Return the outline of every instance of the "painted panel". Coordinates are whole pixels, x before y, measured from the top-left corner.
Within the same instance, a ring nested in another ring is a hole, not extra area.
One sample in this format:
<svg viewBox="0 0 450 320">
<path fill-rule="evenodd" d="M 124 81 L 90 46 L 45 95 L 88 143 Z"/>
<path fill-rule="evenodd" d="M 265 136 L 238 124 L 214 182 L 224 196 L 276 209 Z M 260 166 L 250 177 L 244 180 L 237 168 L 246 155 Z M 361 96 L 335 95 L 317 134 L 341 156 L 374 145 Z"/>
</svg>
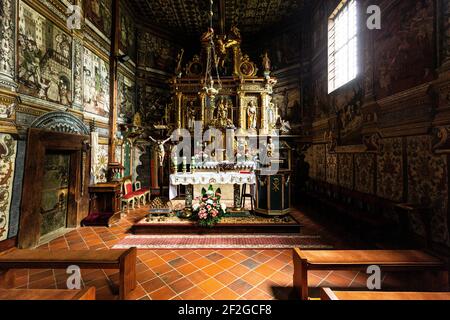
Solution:
<svg viewBox="0 0 450 320">
<path fill-rule="evenodd" d="M 375 192 L 374 188 L 375 170 L 376 169 L 375 162 L 376 156 L 373 154 L 355 154 L 355 190 L 359 192 L 370 194 L 374 194 Z"/>
<path fill-rule="evenodd" d="M 109 68 L 108 64 L 89 50 L 85 48 L 84 51 L 84 83 L 83 102 L 85 111 L 91 113 L 104 117 L 108 117 L 110 109 L 110 99 Z"/>
<path fill-rule="evenodd" d="M 41 15 L 24 3 L 20 1 L 19 12 L 19 37 L 18 46 L 19 74 L 18 76 L 20 92 L 37 98 L 65 105 L 71 105 L 72 101 L 71 83 L 72 75 L 72 52 L 71 37 L 53 24 L 53 23 Z"/>
<path fill-rule="evenodd" d="M 335 154 L 328 154 L 327 157 L 327 168 L 326 172 L 327 176 L 327 182 L 334 185 L 337 185 L 337 154 L 333 153 Z"/>
<path fill-rule="evenodd" d="M 118 79 L 119 97 L 118 101 L 119 105 L 118 112 L 120 118 L 131 121 L 134 114 L 136 97 L 135 90 L 135 82 L 131 79 L 121 74 L 120 73 Z"/>
<path fill-rule="evenodd" d="M 353 158 L 353 154 L 339 154 L 338 157 L 338 177 L 339 185 L 345 188 L 347 188 L 352 190 L 354 189 L 353 178 L 354 173 Z"/>
<path fill-rule="evenodd" d="M 433 61 L 434 51 L 433 38 L 435 5 L 433 0 L 425 0 L 421 1 L 398 1 L 382 12 L 383 20 L 382 30 L 374 31 L 374 50 L 375 66 L 374 64 L 375 76 L 375 88 L 378 98 L 382 98 L 420 84 L 433 79 Z"/>
<path fill-rule="evenodd" d="M 86 18 L 90 21 L 103 33 L 108 37 L 110 37 L 112 30 L 112 0 L 85 0 L 85 8 Z"/>
</svg>

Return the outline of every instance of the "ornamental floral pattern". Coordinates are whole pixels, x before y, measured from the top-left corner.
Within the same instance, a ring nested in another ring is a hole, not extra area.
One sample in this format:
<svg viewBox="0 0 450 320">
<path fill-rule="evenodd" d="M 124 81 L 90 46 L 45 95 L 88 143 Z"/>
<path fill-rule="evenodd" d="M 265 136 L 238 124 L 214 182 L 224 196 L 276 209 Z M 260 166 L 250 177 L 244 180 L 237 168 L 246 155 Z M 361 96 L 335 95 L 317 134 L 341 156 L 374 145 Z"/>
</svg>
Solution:
<svg viewBox="0 0 450 320">
<path fill-rule="evenodd" d="M 323 145 L 316 145 L 315 152 L 315 158 L 317 167 L 316 170 L 317 176 L 317 180 L 322 181 L 326 181 L 327 178 L 326 173 L 326 145 L 322 144 Z"/>
<path fill-rule="evenodd" d="M 431 137 L 427 136 L 409 137 L 407 141 L 408 169 L 408 202 L 416 204 L 429 205 L 433 208 L 434 212 L 431 223 L 433 240 L 440 243 L 450 244 L 447 221 L 448 203 L 447 162 L 445 156 L 434 154 L 431 150 Z M 425 234 L 424 229 L 420 217 L 412 217 L 411 222 L 414 231 L 421 235 Z"/>
<path fill-rule="evenodd" d="M 377 183 L 378 188 L 377 193 L 379 197 L 398 202 L 402 201 L 403 195 L 403 185 L 404 181 L 403 174 L 403 161 L 402 142 L 402 138 L 389 138 L 381 141 L 380 146 L 380 151 L 378 156 L 377 169 L 378 174 Z"/>
<path fill-rule="evenodd" d="M 337 154 L 328 154 L 326 159 L 327 165 L 326 176 L 327 174 L 327 182 L 331 184 L 336 185 L 337 183 Z"/>
<path fill-rule="evenodd" d="M 355 154 L 355 190 L 359 192 L 370 194 L 374 194 L 374 184 L 375 160 L 375 154 Z"/>
<path fill-rule="evenodd" d="M 97 182 L 101 183 L 107 181 L 108 158 L 108 145 L 99 145 L 98 147 L 97 160 L 97 164 L 95 168 L 94 169 L 94 173 L 96 177 Z"/>
<path fill-rule="evenodd" d="M 15 56 L 14 38 L 15 30 L 15 4 L 17 1 L 8 0 L 4 0 L 0 2 L 0 39 L 1 43 L 0 50 L 0 73 L 10 79 L 14 78 L 15 72 L 14 60 Z"/>
<path fill-rule="evenodd" d="M 9 218 L 10 208 L 12 197 L 13 182 L 15 167 L 15 161 L 17 149 L 17 143 L 9 134 L 0 134 L 0 241 L 6 240 L 8 236 Z"/>
<path fill-rule="evenodd" d="M 354 188 L 353 181 L 353 171 L 354 173 L 353 164 L 353 155 L 351 154 L 340 154 L 338 157 L 338 165 L 339 171 L 338 175 L 339 179 L 339 185 L 345 188 L 352 189 Z"/>
</svg>

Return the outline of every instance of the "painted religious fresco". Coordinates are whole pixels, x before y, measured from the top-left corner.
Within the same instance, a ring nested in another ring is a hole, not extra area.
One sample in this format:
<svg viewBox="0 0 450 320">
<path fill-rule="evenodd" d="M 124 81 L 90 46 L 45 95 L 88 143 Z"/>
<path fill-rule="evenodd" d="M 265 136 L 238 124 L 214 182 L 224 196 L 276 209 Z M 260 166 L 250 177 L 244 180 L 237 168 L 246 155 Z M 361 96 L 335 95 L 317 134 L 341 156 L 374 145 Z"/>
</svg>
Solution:
<svg viewBox="0 0 450 320">
<path fill-rule="evenodd" d="M 41 223 L 40 230 L 41 236 L 43 236 L 66 227 L 67 220 L 70 170 L 70 154 L 50 153 L 45 155 L 44 175 L 42 189 L 42 195 L 40 211 L 41 215 Z"/>
<path fill-rule="evenodd" d="M 179 49 L 168 40 L 158 37 L 148 32 L 141 31 L 138 37 L 138 65 L 142 67 L 155 69 L 164 71 L 169 73 L 173 73 L 175 69 L 176 59 Z"/>
<path fill-rule="evenodd" d="M 272 38 L 267 39 L 266 37 L 263 41 L 258 47 L 258 51 L 251 55 L 258 58 L 258 54 L 261 54 L 261 49 L 263 49 L 262 52 L 268 52 L 270 59 L 271 59 L 272 69 L 276 71 L 282 69 L 298 62 L 299 62 L 301 55 L 301 35 L 298 28 L 294 27 L 278 34 L 278 35 Z M 261 70 L 263 69 L 261 66 Z"/>
<path fill-rule="evenodd" d="M 362 133 L 363 119 L 362 110 L 364 95 L 362 87 L 357 84 L 341 94 L 332 97 L 332 105 L 336 108 L 338 139 L 338 145 L 356 145 L 362 143 Z"/>
<path fill-rule="evenodd" d="M 108 37 L 112 34 L 112 0 L 85 0 L 85 10 L 86 18 L 90 21 L 102 32 Z"/>
<path fill-rule="evenodd" d="M 164 120 L 166 108 L 171 102 L 171 94 L 169 90 L 152 86 L 144 86 L 146 87 L 139 86 L 138 91 L 138 110 L 141 116 L 142 120 L 144 124 L 153 124 L 160 123 Z"/>
<path fill-rule="evenodd" d="M 280 115 L 283 120 L 289 121 L 295 123 L 299 123 L 301 120 L 301 112 L 300 103 L 301 99 L 300 94 L 300 88 L 288 88 L 290 89 L 285 88 L 275 95 L 273 101 L 279 109 Z"/>
<path fill-rule="evenodd" d="M 17 142 L 8 134 L 0 134 L 0 241 L 6 240 L 8 237 L 9 219 L 12 196 L 14 175 L 17 150 Z"/>
<path fill-rule="evenodd" d="M 380 31 L 376 31 L 374 39 L 376 46 L 374 46 L 375 72 L 375 88 L 378 98 L 384 97 L 418 85 L 425 82 L 433 79 L 433 58 L 434 54 L 433 50 L 434 46 L 433 41 L 433 25 L 435 9 L 433 0 L 422 0 L 420 1 L 397 1 L 395 6 L 388 9 L 382 12 L 383 18 L 383 27 Z"/>
<path fill-rule="evenodd" d="M 121 36 L 120 39 L 120 48 L 124 53 L 128 55 L 134 60 L 136 55 L 136 30 L 133 18 L 128 11 L 126 11 L 122 8 L 121 12 L 120 23 Z"/>
<path fill-rule="evenodd" d="M 85 48 L 84 51 L 84 82 L 83 103 L 85 111 L 91 113 L 104 117 L 109 116 L 110 106 L 109 69 L 108 64 L 89 50 Z"/>
<path fill-rule="evenodd" d="M 129 121 L 133 118 L 136 98 L 135 85 L 134 81 L 123 75 L 119 73 L 118 82 L 118 95 L 119 99 L 118 100 L 119 106 L 118 111 L 119 117 L 125 120 L 125 121 Z"/>
<path fill-rule="evenodd" d="M 72 99 L 71 85 L 72 71 L 72 54 L 71 37 L 60 29 L 47 19 L 22 2 L 20 2 L 19 11 L 19 33 L 18 37 L 19 69 L 19 92 L 41 99 L 65 105 L 71 105 Z"/>
</svg>

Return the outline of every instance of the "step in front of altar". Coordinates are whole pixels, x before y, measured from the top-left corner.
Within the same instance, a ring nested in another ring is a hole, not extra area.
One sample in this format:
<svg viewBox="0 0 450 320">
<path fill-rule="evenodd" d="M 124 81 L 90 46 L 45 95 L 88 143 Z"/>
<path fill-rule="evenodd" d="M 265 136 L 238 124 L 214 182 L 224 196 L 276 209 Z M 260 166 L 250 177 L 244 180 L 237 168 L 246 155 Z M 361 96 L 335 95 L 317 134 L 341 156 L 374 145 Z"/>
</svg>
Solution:
<svg viewBox="0 0 450 320">
<path fill-rule="evenodd" d="M 293 217 L 289 216 L 281 218 L 271 218 L 242 215 L 244 216 L 234 215 L 230 217 L 224 217 L 218 224 L 211 228 L 200 227 L 197 222 L 188 219 L 184 219 L 177 217 L 160 217 L 144 218 L 133 225 L 131 230 L 133 234 L 139 235 L 146 234 L 237 234 L 300 234 L 301 226 Z"/>
</svg>

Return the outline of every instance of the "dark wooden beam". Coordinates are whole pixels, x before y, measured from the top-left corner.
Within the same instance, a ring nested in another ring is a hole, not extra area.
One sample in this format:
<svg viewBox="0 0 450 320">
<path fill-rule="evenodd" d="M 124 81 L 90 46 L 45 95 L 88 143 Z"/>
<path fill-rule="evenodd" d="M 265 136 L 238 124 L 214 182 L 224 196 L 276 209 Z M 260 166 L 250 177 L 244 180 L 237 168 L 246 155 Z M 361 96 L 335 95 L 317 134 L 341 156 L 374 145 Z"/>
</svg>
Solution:
<svg viewBox="0 0 450 320">
<path fill-rule="evenodd" d="M 119 52 L 120 30 L 120 0 L 113 0 L 112 28 L 110 60 L 110 96 L 109 139 L 108 158 L 110 163 L 116 162 L 115 156 L 117 124 L 118 79 L 118 60 Z"/>
</svg>

